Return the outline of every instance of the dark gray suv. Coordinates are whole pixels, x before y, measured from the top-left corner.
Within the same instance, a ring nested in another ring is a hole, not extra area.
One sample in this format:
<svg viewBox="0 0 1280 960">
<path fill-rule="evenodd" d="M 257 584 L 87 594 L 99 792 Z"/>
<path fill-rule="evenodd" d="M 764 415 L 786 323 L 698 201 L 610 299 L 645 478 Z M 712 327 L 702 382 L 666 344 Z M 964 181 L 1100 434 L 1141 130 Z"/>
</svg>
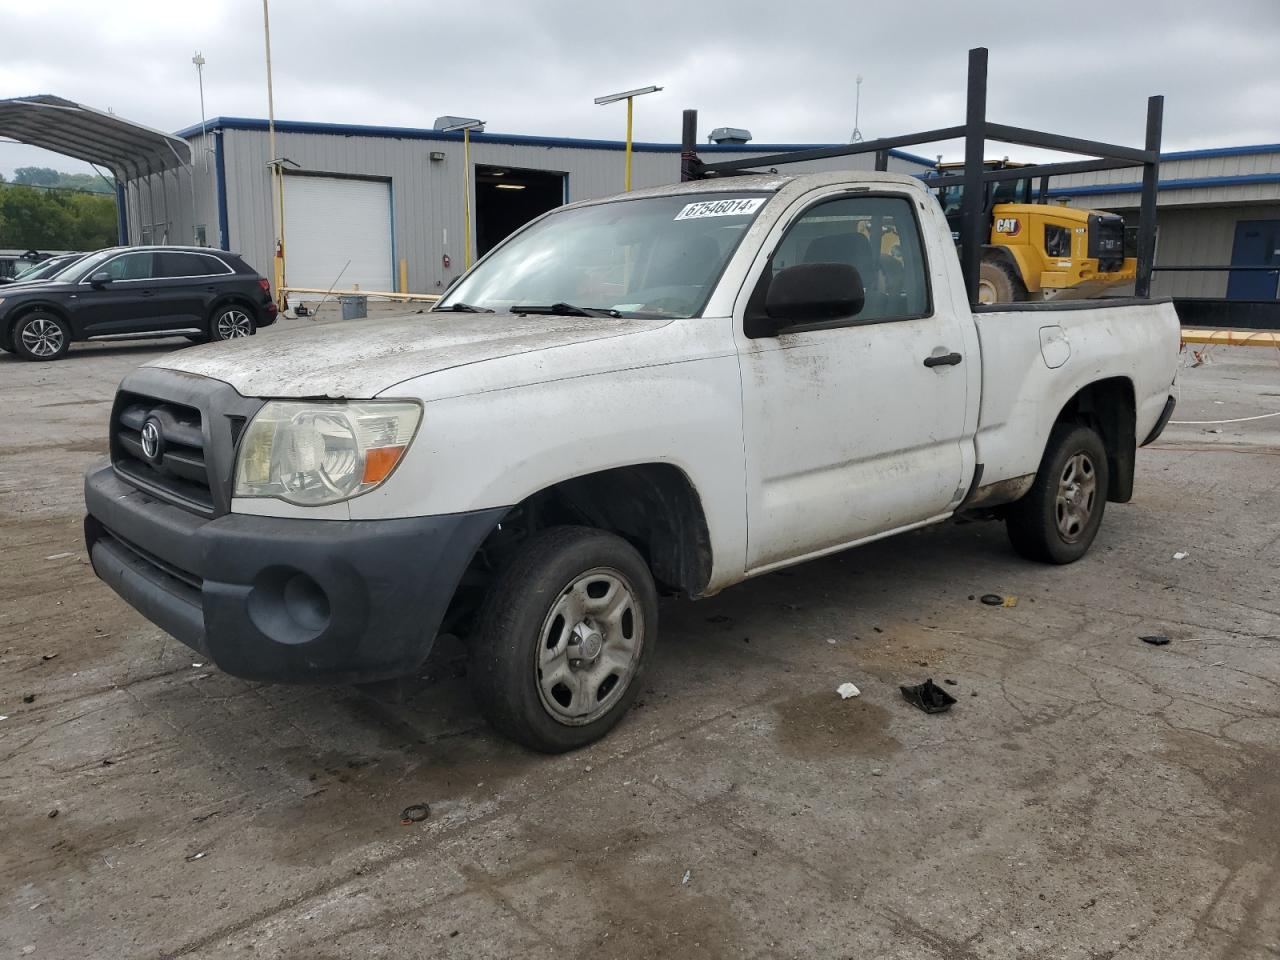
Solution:
<svg viewBox="0 0 1280 960">
<path fill-rule="evenodd" d="M 29 285 L 18 283 L 0 287 L 0 348 L 32 361 L 56 360 L 65 356 L 72 341 L 183 335 L 192 340 L 227 340 L 250 335 L 275 321 L 277 313 L 268 282 L 234 253 L 199 247 L 157 246 L 108 248 L 82 258 L 55 276 Z"/>
</svg>

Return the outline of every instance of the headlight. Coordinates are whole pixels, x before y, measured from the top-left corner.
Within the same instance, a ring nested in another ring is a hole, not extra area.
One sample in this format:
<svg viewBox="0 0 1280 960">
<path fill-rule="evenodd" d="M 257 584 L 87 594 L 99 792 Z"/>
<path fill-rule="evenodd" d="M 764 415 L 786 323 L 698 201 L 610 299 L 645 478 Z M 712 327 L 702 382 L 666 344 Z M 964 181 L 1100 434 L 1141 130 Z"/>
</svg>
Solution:
<svg viewBox="0 0 1280 960">
<path fill-rule="evenodd" d="M 256 413 L 239 445 L 233 497 L 272 497 L 301 505 L 319 505 L 338 502 L 374 489 L 392 473 L 411 441 L 421 418 L 421 407 L 417 403 L 400 401 L 373 401 L 337 404 L 282 401 L 269 401 Z"/>
</svg>

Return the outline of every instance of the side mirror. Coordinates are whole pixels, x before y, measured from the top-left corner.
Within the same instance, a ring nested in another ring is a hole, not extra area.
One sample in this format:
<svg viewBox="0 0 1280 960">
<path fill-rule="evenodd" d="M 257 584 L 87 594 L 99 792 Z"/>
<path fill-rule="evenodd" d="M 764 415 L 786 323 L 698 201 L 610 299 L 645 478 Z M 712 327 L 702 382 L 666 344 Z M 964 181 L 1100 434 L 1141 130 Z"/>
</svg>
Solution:
<svg viewBox="0 0 1280 960">
<path fill-rule="evenodd" d="M 765 300 L 764 311 L 776 328 L 851 317 L 863 310 L 865 299 L 863 283 L 858 270 L 850 264 L 822 262 L 787 266 L 771 279 Z"/>
<path fill-rule="evenodd" d="M 91 275 L 89 279 L 90 285 L 94 288 L 101 288 L 112 282 L 112 277 L 110 273 L 106 271 L 100 271 Z"/>
</svg>

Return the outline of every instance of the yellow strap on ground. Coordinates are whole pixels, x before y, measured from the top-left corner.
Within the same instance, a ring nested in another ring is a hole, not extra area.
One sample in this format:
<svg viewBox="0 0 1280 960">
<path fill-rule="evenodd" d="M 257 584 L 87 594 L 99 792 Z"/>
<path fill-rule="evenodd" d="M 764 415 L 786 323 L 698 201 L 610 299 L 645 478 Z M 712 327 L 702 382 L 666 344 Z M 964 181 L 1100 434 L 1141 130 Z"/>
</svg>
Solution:
<svg viewBox="0 0 1280 960">
<path fill-rule="evenodd" d="M 1183 343 L 1234 346 L 1259 346 L 1280 348 L 1280 331 L 1208 330 L 1183 328 L 1181 334 Z"/>
</svg>

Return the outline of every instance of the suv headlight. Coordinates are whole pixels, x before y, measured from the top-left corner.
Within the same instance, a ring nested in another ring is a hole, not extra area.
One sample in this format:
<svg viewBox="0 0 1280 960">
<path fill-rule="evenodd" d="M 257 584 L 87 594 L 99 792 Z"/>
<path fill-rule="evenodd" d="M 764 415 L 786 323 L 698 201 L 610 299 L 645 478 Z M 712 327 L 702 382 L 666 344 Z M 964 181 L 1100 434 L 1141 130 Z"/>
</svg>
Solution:
<svg viewBox="0 0 1280 960">
<path fill-rule="evenodd" d="M 419 403 L 402 401 L 374 401 L 343 403 L 269 401 L 255 414 L 239 446 L 233 492 L 233 497 L 271 497 L 302 505 L 322 505 L 341 501 L 375 489 L 393 472 L 414 436 L 422 415 Z"/>
</svg>

